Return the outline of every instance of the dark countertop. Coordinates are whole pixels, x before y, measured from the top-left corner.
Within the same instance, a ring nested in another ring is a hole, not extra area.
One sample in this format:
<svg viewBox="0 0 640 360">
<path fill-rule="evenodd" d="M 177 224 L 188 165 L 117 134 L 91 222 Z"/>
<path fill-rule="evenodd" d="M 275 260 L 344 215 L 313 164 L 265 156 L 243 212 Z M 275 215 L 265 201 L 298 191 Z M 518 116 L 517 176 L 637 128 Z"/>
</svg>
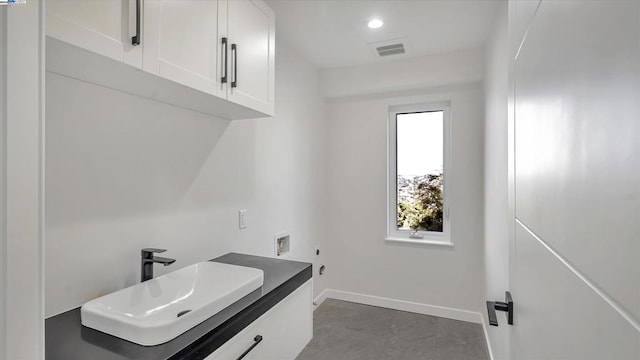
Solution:
<svg viewBox="0 0 640 360">
<path fill-rule="evenodd" d="M 263 286 L 185 333 L 166 343 L 155 346 L 143 346 L 82 326 L 80 318 L 80 307 L 45 320 L 46 360 L 111 360 L 134 359 L 145 360 L 204 359 L 231 338 L 312 277 L 311 264 L 299 262 L 232 253 L 210 260 L 218 262 L 262 269 L 264 273 Z"/>
</svg>

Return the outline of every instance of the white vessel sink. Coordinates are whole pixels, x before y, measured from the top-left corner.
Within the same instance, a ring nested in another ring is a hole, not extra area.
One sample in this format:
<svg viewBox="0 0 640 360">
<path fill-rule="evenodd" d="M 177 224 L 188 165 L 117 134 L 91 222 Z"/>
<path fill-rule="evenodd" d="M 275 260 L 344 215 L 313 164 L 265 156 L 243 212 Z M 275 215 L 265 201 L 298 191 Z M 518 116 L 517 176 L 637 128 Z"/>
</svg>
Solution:
<svg viewBox="0 0 640 360">
<path fill-rule="evenodd" d="M 101 297 L 88 302 L 81 307 L 81 317 L 83 325 L 144 346 L 156 345 L 169 341 L 207 319 L 263 285 L 263 270 L 214 262 L 201 262 L 159 277 Z"/>
</svg>

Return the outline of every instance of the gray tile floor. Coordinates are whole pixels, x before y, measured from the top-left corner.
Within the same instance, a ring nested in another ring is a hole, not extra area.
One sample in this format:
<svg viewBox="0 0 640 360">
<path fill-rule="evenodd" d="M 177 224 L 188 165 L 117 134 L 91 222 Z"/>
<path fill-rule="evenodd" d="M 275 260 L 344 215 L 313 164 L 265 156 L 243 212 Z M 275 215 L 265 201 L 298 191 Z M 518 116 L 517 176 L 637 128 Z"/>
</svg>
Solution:
<svg viewBox="0 0 640 360">
<path fill-rule="evenodd" d="M 459 321 L 382 308 L 328 299 L 314 312 L 314 337 L 296 360 L 423 360 L 489 360 L 481 325 Z"/>
</svg>

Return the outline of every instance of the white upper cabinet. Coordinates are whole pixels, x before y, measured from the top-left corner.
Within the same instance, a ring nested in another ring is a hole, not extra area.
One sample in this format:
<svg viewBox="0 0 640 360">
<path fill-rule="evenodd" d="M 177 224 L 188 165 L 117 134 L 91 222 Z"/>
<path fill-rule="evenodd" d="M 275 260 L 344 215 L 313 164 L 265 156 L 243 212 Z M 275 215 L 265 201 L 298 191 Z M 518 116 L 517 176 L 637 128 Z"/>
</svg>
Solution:
<svg viewBox="0 0 640 360">
<path fill-rule="evenodd" d="M 47 70 L 138 95 L 232 120 L 270 116 L 274 115 L 275 43 L 275 13 L 261 0 L 48 0 L 47 5 Z"/>
<path fill-rule="evenodd" d="M 226 90 L 221 81 L 224 64 L 223 53 L 221 44 L 222 38 L 218 31 L 219 8 L 222 4 L 215 0 L 145 0 L 145 18 L 144 31 L 145 36 L 144 53 L 144 70 L 162 77 L 216 96 L 226 97 Z"/>
<path fill-rule="evenodd" d="M 270 114 L 274 113 L 274 93 L 275 55 L 274 51 L 275 33 L 275 16 L 272 10 L 261 0 L 228 0 L 227 5 L 228 21 L 227 30 L 230 47 L 229 57 L 231 69 L 228 99 L 236 103 Z"/>
<path fill-rule="evenodd" d="M 261 0 L 145 0 L 144 49 L 144 70 L 170 80 L 228 100 L 240 105 L 271 115 L 274 113 L 274 67 L 275 16 L 272 10 Z"/>
<path fill-rule="evenodd" d="M 134 45 L 132 39 L 138 32 L 138 27 L 141 21 L 141 0 L 48 0 L 46 6 L 46 34 L 51 37 L 138 68 L 142 67 L 142 48 L 138 45 Z"/>
</svg>

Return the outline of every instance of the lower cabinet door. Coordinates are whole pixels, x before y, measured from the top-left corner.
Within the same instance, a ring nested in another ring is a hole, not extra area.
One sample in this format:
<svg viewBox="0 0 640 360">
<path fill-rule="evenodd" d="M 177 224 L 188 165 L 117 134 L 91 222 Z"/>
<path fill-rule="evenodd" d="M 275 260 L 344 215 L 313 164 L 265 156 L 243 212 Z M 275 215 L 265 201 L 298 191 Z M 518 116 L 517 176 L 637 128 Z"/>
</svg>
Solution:
<svg viewBox="0 0 640 360">
<path fill-rule="evenodd" d="M 217 350 L 205 359 L 207 360 L 294 360 L 312 338 L 312 281 L 311 279 L 284 299 Z"/>
</svg>

